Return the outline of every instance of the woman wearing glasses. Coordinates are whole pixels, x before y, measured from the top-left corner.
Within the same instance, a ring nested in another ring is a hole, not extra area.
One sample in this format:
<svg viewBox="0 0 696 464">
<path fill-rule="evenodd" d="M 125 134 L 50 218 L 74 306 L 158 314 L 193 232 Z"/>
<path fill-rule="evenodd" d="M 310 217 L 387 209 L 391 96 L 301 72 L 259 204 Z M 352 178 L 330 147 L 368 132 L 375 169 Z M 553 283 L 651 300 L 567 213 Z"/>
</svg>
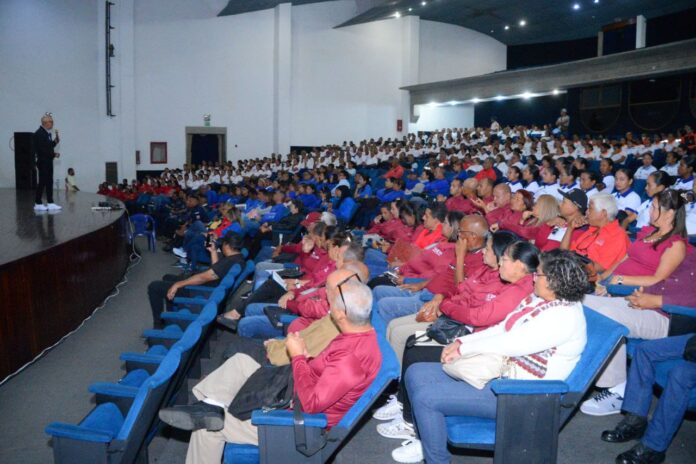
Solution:
<svg viewBox="0 0 696 464">
<path fill-rule="evenodd" d="M 581 302 L 589 284 L 583 263 L 571 252 L 554 250 L 541 255 L 541 263 L 534 276 L 534 292 L 524 299 L 502 322 L 485 330 L 460 338 L 442 350 L 441 364 L 451 363 L 463 356 L 490 353 L 508 357 L 509 378 L 521 379 L 565 380 L 575 367 L 586 345 L 586 324 Z M 445 373 L 440 363 L 417 363 L 406 371 L 406 388 L 412 403 L 418 438 L 410 440 L 391 453 L 396 462 L 417 462 L 422 458 L 429 464 L 449 464 L 451 456 L 447 448 L 446 416 L 463 415 L 492 419 L 496 417 L 497 398 L 488 385 L 478 389 Z"/>
</svg>

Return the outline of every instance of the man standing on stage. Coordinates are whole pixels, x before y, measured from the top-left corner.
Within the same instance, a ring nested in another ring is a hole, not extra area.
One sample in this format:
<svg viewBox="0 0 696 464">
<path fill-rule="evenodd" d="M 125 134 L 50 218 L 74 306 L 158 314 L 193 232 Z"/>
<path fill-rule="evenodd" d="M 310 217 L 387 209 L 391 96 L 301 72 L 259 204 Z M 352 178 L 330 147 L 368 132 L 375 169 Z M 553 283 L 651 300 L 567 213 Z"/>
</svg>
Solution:
<svg viewBox="0 0 696 464">
<path fill-rule="evenodd" d="M 54 152 L 54 148 L 60 141 L 58 131 L 55 130 L 55 140 L 51 133 L 53 126 L 53 119 L 49 112 L 41 118 L 41 127 L 34 133 L 33 140 L 34 150 L 36 154 L 36 165 L 38 169 L 38 183 L 36 193 L 34 210 L 39 211 L 58 210 L 63 208 L 53 202 L 53 159 L 60 155 Z M 42 197 L 45 189 L 47 206 L 43 204 Z"/>
</svg>

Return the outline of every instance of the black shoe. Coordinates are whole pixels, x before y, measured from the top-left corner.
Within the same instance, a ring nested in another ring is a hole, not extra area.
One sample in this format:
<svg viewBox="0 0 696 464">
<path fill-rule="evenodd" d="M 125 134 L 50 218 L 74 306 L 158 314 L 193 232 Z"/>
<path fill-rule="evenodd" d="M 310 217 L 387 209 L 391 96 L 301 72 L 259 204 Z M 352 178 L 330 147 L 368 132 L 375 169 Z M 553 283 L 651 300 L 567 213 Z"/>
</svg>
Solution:
<svg viewBox="0 0 696 464">
<path fill-rule="evenodd" d="M 613 430 L 605 431 L 601 434 L 601 439 L 606 442 L 615 443 L 621 443 L 641 438 L 643 435 L 647 427 L 647 419 L 633 414 L 627 414 L 624 418 Z"/>
<path fill-rule="evenodd" d="M 629 450 L 617 456 L 616 460 L 616 464 L 659 464 L 665 462 L 665 453 L 661 452 L 655 451 L 646 446 L 642 443 L 639 443 Z"/>
<path fill-rule="evenodd" d="M 240 299 L 245 300 L 249 298 L 253 292 L 254 291 L 251 290 L 241 295 Z"/>
<path fill-rule="evenodd" d="M 171 426 L 179 429 L 193 431 L 201 429 L 205 429 L 211 431 L 218 431 L 223 429 L 224 425 L 224 412 L 223 408 L 202 402 L 198 402 L 191 405 L 164 408 L 159 411 L 159 416 L 162 421 Z"/>
<path fill-rule="evenodd" d="M 236 332 L 238 327 L 239 319 L 232 319 L 228 318 L 223 315 L 219 315 L 216 319 L 216 322 L 226 328 L 234 332 Z"/>
</svg>

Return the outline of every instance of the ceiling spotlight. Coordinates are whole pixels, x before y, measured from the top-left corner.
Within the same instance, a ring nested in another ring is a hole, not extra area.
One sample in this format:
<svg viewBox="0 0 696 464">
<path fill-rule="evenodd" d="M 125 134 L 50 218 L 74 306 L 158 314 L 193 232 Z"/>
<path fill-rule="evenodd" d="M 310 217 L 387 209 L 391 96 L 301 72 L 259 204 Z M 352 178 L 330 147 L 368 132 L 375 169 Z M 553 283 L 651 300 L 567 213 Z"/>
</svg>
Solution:
<svg viewBox="0 0 696 464">
<path fill-rule="evenodd" d="M 526 91 L 522 93 L 522 98 L 526 99 L 530 99 L 532 96 L 531 92 L 527 91 Z"/>
<path fill-rule="evenodd" d="M 499 95 L 494 98 L 498 101 L 500 101 L 504 100 L 504 97 L 502 95 Z"/>
<path fill-rule="evenodd" d="M 575 10 L 579 10 L 581 7 L 579 3 L 575 3 L 572 8 Z"/>
<path fill-rule="evenodd" d="M 510 26 L 509 28 L 509 25 L 505 25 L 504 28 L 504 30 L 509 30 Z"/>
<path fill-rule="evenodd" d="M 523 27 L 527 25 L 526 20 L 525 21 L 524 19 L 519 21 L 519 26 Z"/>
<path fill-rule="evenodd" d="M 398 12 L 395 12 L 393 16 L 396 18 L 400 18 L 401 16 L 400 12 L 396 11 Z"/>
<path fill-rule="evenodd" d="M 594 0 L 593 3 L 595 4 L 599 4 L 600 1 L 598 0 Z"/>
<path fill-rule="evenodd" d="M 471 99 L 471 102 L 475 104 L 481 101 L 480 100 L 478 97 L 475 97 Z"/>
<path fill-rule="evenodd" d="M 421 6 L 426 6 L 427 4 L 427 2 L 426 1 L 422 1 L 421 4 Z"/>
<path fill-rule="evenodd" d="M 493 28 L 490 32 L 490 33 L 494 33 L 494 32 Z"/>
<path fill-rule="evenodd" d="M 449 105 L 452 106 L 456 106 L 458 102 L 453 100 L 451 101 L 449 101 Z"/>
<path fill-rule="evenodd" d="M 431 107 L 435 107 L 439 104 L 438 103 L 433 101 L 434 102 L 430 102 L 429 105 Z"/>
<path fill-rule="evenodd" d="M 554 94 L 552 95 L 558 95 L 560 93 L 559 89 L 553 89 L 552 93 Z"/>
<path fill-rule="evenodd" d="M 408 11 L 411 12 L 412 10 L 411 6 L 410 8 L 409 6 Z"/>
</svg>

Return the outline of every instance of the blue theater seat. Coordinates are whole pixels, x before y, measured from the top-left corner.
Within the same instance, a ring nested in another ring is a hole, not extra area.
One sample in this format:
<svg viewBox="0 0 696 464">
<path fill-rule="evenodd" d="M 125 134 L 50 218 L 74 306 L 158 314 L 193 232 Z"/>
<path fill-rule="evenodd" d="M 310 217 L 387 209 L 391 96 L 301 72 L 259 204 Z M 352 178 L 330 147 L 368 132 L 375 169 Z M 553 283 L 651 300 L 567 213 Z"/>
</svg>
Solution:
<svg viewBox="0 0 696 464">
<path fill-rule="evenodd" d="M 391 382 L 399 377 L 400 371 L 399 363 L 391 347 L 384 336 L 384 332 L 376 329 L 382 358 L 382 365 L 378 374 L 368 389 L 337 425 L 330 430 L 326 430 L 327 420 L 325 414 L 303 414 L 304 426 L 299 426 L 297 435 L 294 424 L 293 411 L 279 410 L 266 412 L 259 410 L 252 412 L 252 423 L 258 427 L 259 447 L 227 443 L 224 452 L 224 463 L 244 464 L 299 463 L 320 463 L 327 462 L 349 436 L 360 420 Z M 306 447 L 301 446 L 304 441 Z"/>
<path fill-rule="evenodd" d="M 491 387 L 498 399 L 496 419 L 490 419 L 466 416 L 447 416 L 448 442 L 455 447 L 494 450 L 494 463 L 525 462 L 556 462 L 559 430 L 568 421 L 601 370 L 628 331 L 625 327 L 585 307 L 587 326 L 587 344 L 580 360 L 566 381 L 520 380 L 499 379 L 492 382 Z"/>
<path fill-rule="evenodd" d="M 181 352 L 177 349 L 172 349 L 162 361 L 156 372 L 141 383 L 139 387 L 124 387 L 120 390 L 114 387 L 114 395 L 110 397 L 105 390 L 98 397 L 98 405 L 77 425 L 55 422 L 48 425 L 45 430 L 53 439 L 54 463 L 124 463 L 147 462 L 147 448 L 142 446 L 152 426 L 170 380 L 180 366 Z"/>
</svg>

